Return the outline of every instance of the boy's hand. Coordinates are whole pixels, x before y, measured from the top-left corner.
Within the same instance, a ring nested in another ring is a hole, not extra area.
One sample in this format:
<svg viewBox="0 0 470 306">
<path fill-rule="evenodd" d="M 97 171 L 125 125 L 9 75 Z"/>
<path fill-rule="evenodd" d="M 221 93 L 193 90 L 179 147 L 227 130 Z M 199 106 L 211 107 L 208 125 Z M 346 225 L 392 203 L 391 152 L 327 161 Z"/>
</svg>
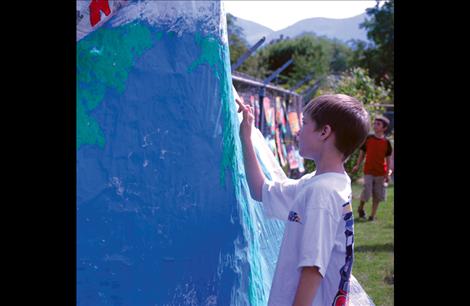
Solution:
<svg viewBox="0 0 470 306">
<path fill-rule="evenodd" d="M 352 168 L 351 173 L 354 173 L 358 171 L 359 166 L 357 165 L 356 165 Z"/>
<path fill-rule="evenodd" d="M 388 183 L 390 180 L 391 179 L 391 175 L 393 172 L 390 168 L 387 172 L 385 179 L 385 183 L 386 182 Z"/>
<path fill-rule="evenodd" d="M 240 126 L 240 138 L 245 139 L 250 139 L 251 137 L 251 133 L 252 127 L 254 120 L 253 108 L 249 105 L 245 105 L 242 101 L 237 98 L 236 97 L 236 101 L 239 106 L 238 112 L 243 112 L 243 119 Z"/>
</svg>

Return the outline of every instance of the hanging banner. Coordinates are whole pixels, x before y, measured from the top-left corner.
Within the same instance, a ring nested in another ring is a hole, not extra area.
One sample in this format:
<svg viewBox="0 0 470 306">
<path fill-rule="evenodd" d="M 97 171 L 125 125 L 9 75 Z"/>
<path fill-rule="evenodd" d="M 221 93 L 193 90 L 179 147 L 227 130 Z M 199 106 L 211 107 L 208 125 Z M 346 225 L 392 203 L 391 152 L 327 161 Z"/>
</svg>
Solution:
<svg viewBox="0 0 470 306">
<path fill-rule="evenodd" d="M 251 95 L 249 99 L 252 106 L 254 106 L 255 124 L 256 127 L 259 127 L 259 100 L 254 97 L 256 96 Z"/>
<path fill-rule="evenodd" d="M 287 159 L 288 155 L 287 154 L 286 146 L 283 142 L 282 145 L 282 149 L 283 157 L 286 161 L 287 164 Z"/>
<path fill-rule="evenodd" d="M 275 132 L 274 133 L 275 128 L 274 119 L 274 107 L 271 106 L 271 102 L 269 98 L 268 97 L 264 97 L 263 102 L 263 109 L 265 117 L 267 128 L 267 129 L 270 133 L 270 134 L 274 136 Z"/>
<path fill-rule="evenodd" d="M 304 164 L 304 160 L 300 155 L 298 150 L 296 148 L 295 153 L 296 157 L 297 157 L 299 168 L 299 172 L 301 173 L 305 172 Z"/>
<path fill-rule="evenodd" d="M 263 109 L 267 126 L 271 127 L 273 123 L 272 122 L 272 118 L 270 100 L 268 97 L 264 97 L 263 100 Z"/>
<path fill-rule="evenodd" d="M 280 133 L 279 128 L 276 128 L 275 131 L 275 135 L 277 151 L 281 165 L 283 168 L 286 164 L 286 161 L 283 154 L 282 150 L 282 146 L 280 138 Z"/>
<path fill-rule="evenodd" d="M 289 164 L 290 169 L 296 169 L 299 167 L 299 163 L 293 147 L 294 146 L 290 146 L 288 154 L 288 158 Z"/>
<path fill-rule="evenodd" d="M 282 133 L 285 135 L 287 133 L 286 126 L 286 122 L 284 113 L 284 109 L 282 105 L 282 101 L 280 96 L 276 97 L 276 122 L 280 125 Z"/>
<path fill-rule="evenodd" d="M 288 118 L 289 124 L 292 134 L 292 135 L 296 135 L 300 130 L 299 120 L 297 114 L 297 112 L 289 112 L 288 114 Z"/>
<path fill-rule="evenodd" d="M 276 109 L 276 122 L 279 123 L 281 122 L 281 110 L 282 112 L 281 105 L 281 97 L 277 96 L 275 97 Z"/>
</svg>

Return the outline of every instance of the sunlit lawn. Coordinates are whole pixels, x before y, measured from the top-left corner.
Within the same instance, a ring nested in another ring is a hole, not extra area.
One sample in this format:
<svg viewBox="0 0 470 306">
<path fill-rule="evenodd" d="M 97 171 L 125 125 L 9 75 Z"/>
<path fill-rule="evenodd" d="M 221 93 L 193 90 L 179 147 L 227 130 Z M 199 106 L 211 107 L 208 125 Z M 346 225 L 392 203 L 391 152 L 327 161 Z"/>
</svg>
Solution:
<svg viewBox="0 0 470 306">
<path fill-rule="evenodd" d="M 386 201 L 380 203 L 377 214 L 377 220 L 373 222 L 358 220 L 357 208 L 359 204 L 359 197 L 363 186 L 355 182 L 353 185 L 353 203 L 355 226 L 355 241 L 354 245 L 355 257 L 353 268 L 353 274 L 376 305 L 379 306 L 394 305 L 394 301 L 393 297 L 394 291 L 393 279 L 394 273 L 394 188 L 391 184 L 387 189 L 387 196 Z M 365 208 L 367 216 L 371 213 L 371 199 L 366 204 Z"/>
</svg>

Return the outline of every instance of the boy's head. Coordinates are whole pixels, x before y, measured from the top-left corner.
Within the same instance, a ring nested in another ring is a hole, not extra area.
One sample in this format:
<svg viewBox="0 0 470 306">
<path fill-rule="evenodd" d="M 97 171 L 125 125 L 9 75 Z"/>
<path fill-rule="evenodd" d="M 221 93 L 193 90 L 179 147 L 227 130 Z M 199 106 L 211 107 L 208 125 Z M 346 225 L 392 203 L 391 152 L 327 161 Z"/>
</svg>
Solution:
<svg viewBox="0 0 470 306">
<path fill-rule="evenodd" d="M 329 94 L 320 96 L 310 101 L 304 108 L 304 125 L 299 136 L 300 143 L 301 155 L 310 158 L 309 154 L 313 151 L 332 134 L 334 137 L 334 145 L 339 152 L 343 154 L 343 161 L 347 159 L 365 140 L 369 131 L 369 115 L 360 102 L 355 98 L 342 94 Z"/>
<path fill-rule="evenodd" d="M 386 131 L 390 123 L 389 119 L 383 116 L 377 116 L 374 121 L 374 126 L 373 124 L 374 131 L 375 133 L 382 134 Z"/>
</svg>

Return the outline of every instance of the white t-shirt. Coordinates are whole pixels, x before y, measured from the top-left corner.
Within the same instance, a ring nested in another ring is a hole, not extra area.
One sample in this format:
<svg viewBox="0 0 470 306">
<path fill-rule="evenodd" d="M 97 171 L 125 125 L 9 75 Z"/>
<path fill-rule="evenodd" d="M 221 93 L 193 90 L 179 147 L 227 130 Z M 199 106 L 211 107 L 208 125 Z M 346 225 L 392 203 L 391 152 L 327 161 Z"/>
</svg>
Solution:
<svg viewBox="0 0 470 306">
<path fill-rule="evenodd" d="M 305 175 L 299 180 L 287 179 L 281 182 L 265 181 L 262 192 L 262 201 L 265 213 L 269 217 L 287 221 L 271 289 L 268 306 L 289 306 L 293 304 L 301 273 L 302 267 L 309 266 L 317 266 L 323 278 L 311 305 L 318 306 L 343 305 L 339 302 L 346 299 L 349 291 L 349 282 L 353 259 L 353 222 L 351 202 L 351 181 L 347 174 L 330 172 L 317 175 L 313 173 Z"/>
</svg>

